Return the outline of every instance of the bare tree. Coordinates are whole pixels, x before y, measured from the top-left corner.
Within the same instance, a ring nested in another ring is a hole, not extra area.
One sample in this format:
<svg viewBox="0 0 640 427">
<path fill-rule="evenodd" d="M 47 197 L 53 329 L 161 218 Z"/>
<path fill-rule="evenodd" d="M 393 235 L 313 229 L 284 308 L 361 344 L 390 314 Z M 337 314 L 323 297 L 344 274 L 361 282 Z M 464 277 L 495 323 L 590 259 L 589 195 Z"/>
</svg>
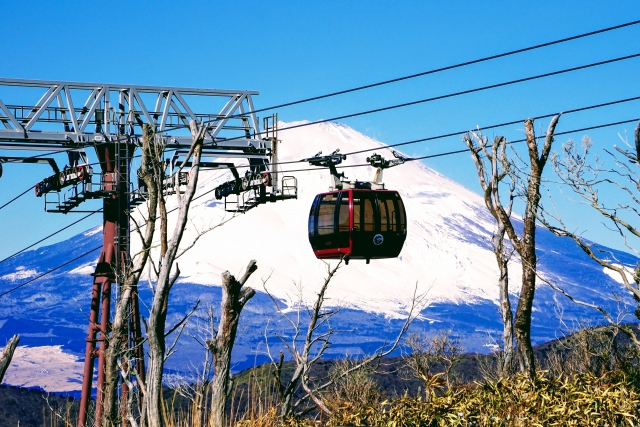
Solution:
<svg viewBox="0 0 640 427">
<path fill-rule="evenodd" d="M 230 387 L 230 371 L 231 355 L 235 341 L 238 323 L 241 312 L 246 303 L 255 295 L 255 291 L 250 287 L 243 287 L 253 272 L 257 270 L 256 261 L 251 259 L 243 276 L 238 280 L 226 270 L 222 275 L 222 290 L 221 313 L 219 325 L 214 338 L 206 341 L 207 347 L 213 356 L 214 368 L 214 376 L 211 386 L 211 414 L 209 420 L 209 427 L 223 427 L 227 425 L 226 408 Z"/>
<path fill-rule="evenodd" d="M 191 167 L 189 183 L 183 193 L 177 187 L 170 194 L 178 194 L 178 218 L 171 241 L 168 236 L 168 212 L 166 207 L 167 177 L 165 172 L 167 164 L 164 158 L 164 145 L 150 126 L 144 125 L 143 130 L 142 160 L 138 175 L 146 187 L 147 212 L 139 211 L 143 221 L 141 223 L 134 214 L 129 219 L 135 223 L 134 232 L 138 234 L 142 248 L 118 274 L 122 283 L 106 345 L 105 384 L 100 403 L 104 409 L 102 425 L 106 427 L 129 422 L 132 426 L 136 424 L 132 411 L 132 390 L 145 394 L 146 388 L 143 378 L 144 372 L 139 372 L 143 365 L 131 362 L 137 359 L 131 355 L 139 350 L 129 348 L 128 327 L 132 313 L 132 295 L 136 290 L 145 265 L 149 266 L 150 285 L 154 294 L 154 303 L 164 299 L 159 305 L 153 306 L 150 318 L 154 317 L 153 308 L 161 307 L 156 316 L 158 330 L 165 328 L 169 292 L 179 274 L 177 263 L 174 276 L 169 276 L 172 264 L 194 246 L 203 235 L 236 217 L 224 218 L 216 225 L 197 224 L 188 215 L 188 207 L 193 199 L 195 191 L 199 169 Z M 199 154 L 205 129 L 192 123 L 193 142 L 190 152 L 180 168 L 180 173 L 193 155 L 193 164 L 199 164 Z M 164 360 L 172 354 L 188 319 L 197 307 L 198 303 L 191 311 L 166 332 L 161 340 L 164 347 L 164 339 L 175 331 L 177 336 L 169 350 L 164 349 Z M 185 245 L 180 245 L 182 235 L 189 221 L 196 232 L 196 237 Z M 143 400 L 140 423 L 145 425 L 149 400 L 136 397 Z M 118 411 L 118 382 L 122 381 L 121 412 Z M 154 260 L 150 252 L 159 249 L 159 260 Z M 159 228 L 159 243 L 152 243 Z M 153 287 L 150 282 L 155 278 L 160 286 Z M 162 286 L 160 280 L 169 280 Z M 147 335 L 151 334 L 147 323 Z M 141 341 L 135 345 L 143 346 Z"/>
<path fill-rule="evenodd" d="M 18 344 L 20 340 L 20 336 L 16 334 L 8 341 L 4 349 L 0 354 L 0 383 L 2 383 L 5 373 L 11 362 L 13 355 Z"/>
<path fill-rule="evenodd" d="M 640 157 L 640 122 L 634 131 L 635 143 L 632 147 L 625 138 L 626 149 L 614 145 L 615 152 L 604 150 L 613 165 L 609 167 L 597 157 L 591 161 L 592 139 L 585 137 L 580 148 L 571 139 L 563 145 L 561 154 L 554 153 L 552 160 L 556 174 L 578 199 L 579 203 L 589 206 L 605 218 L 611 231 L 619 235 L 626 247 L 639 256 L 640 250 L 629 241 L 634 238 L 640 238 L 640 176 L 638 172 Z M 640 304 L 640 267 L 626 265 L 616 257 L 613 252 L 583 238 L 580 232 L 567 226 L 558 210 L 543 209 L 539 216 L 542 223 L 556 235 L 570 238 L 594 261 L 605 269 L 615 273 L 634 299 Z M 622 331 L 640 348 L 640 342 L 631 328 L 620 326 Z M 615 195 L 614 201 L 610 202 L 602 199 L 601 194 Z M 620 322 L 615 322 L 608 313 L 600 309 L 610 323 L 614 325 Z M 640 315 L 640 310 L 636 310 L 636 316 Z"/>
<path fill-rule="evenodd" d="M 496 221 L 495 229 L 492 238 L 493 251 L 497 262 L 499 273 L 498 285 L 499 291 L 500 311 L 503 327 L 502 339 L 503 343 L 503 354 L 500 358 L 499 370 L 502 376 L 508 374 L 512 369 L 514 350 L 513 315 L 509 295 L 509 275 L 508 264 L 513 252 L 510 248 L 505 247 L 505 235 L 506 227 L 503 216 L 499 213 L 500 209 L 504 210 L 504 216 L 511 218 L 516 180 L 511 178 L 506 194 L 502 195 L 510 200 L 504 208 L 501 202 L 500 185 L 509 174 L 511 170 L 511 165 L 505 153 L 506 141 L 504 137 L 500 136 L 496 137 L 489 152 L 488 138 L 483 136 L 481 132 L 470 132 L 465 134 L 463 140 L 471 152 L 472 158 L 476 166 L 481 187 L 484 193 L 484 201 L 487 208 Z"/>
<path fill-rule="evenodd" d="M 124 357 L 128 349 L 128 326 L 131 314 L 131 298 L 149 258 L 156 226 L 158 198 L 162 195 L 162 184 L 164 177 L 164 152 L 151 126 L 144 124 L 143 129 L 142 152 L 141 167 L 137 175 L 144 181 L 148 191 L 147 211 L 144 236 L 137 226 L 141 238 L 142 248 L 140 252 L 132 257 L 132 263 L 125 266 L 120 293 L 115 305 L 115 310 L 111 325 L 111 331 L 107 339 L 107 344 L 105 352 L 105 378 L 102 402 L 97 403 L 103 405 L 104 411 L 102 423 L 105 427 L 118 424 L 120 417 L 117 406 L 117 389 L 119 377 L 119 364 L 127 371 L 129 364 L 122 365 L 120 358 Z M 130 372 L 123 372 L 123 378 L 129 378 Z"/>
<path fill-rule="evenodd" d="M 196 322 L 196 332 L 190 333 L 191 338 L 201 345 L 204 350 L 204 358 L 199 365 L 190 364 L 191 375 L 171 375 L 165 379 L 169 387 L 173 389 L 179 394 L 191 402 L 190 419 L 184 420 L 189 426 L 196 427 L 202 427 L 206 422 L 207 408 L 208 410 L 207 400 L 211 381 L 213 377 L 214 368 L 210 350 L 206 342 L 216 337 L 215 324 L 216 317 L 212 305 L 208 305 L 206 311 L 206 317 L 196 316 L 196 319 L 203 322 Z"/>
<path fill-rule="evenodd" d="M 537 269 L 537 258 L 535 250 L 536 223 L 541 195 L 540 190 L 542 173 L 549 157 L 550 151 L 554 138 L 554 134 L 560 115 L 556 115 L 552 119 L 547 130 L 543 147 L 540 153 L 534 129 L 534 119 L 525 119 L 525 134 L 529 157 L 529 170 L 521 178 L 524 191 L 525 213 L 523 219 L 523 231 L 521 237 L 517 233 L 512 221 L 502 204 L 499 197 L 493 198 L 492 203 L 514 248 L 519 254 L 522 264 L 522 283 L 514 323 L 517 360 L 521 371 L 526 372 L 531 378 L 535 377 L 535 363 L 533 349 L 531 342 L 531 314 L 536 285 Z"/>
<path fill-rule="evenodd" d="M 404 358 L 405 367 L 412 375 L 423 381 L 426 401 L 429 401 L 434 393 L 441 391 L 454 385 L 454 378 L 453 369 L 462 359 L 464 348 L 458 337 L 452 335 L 451 330 L 444 330 L 431 337 L 415 333 L 409 335 L 404 341 L 409 350 L 408 354 Z"/>
<path fill-rule="evenodd" d="M 168 239 L 168 222 L 166 209 L 160 209 L 160 235 L 161 242 L 166 242 L 166 246 L 162 243 L 156 284 L 147 325 L 147 335 L 149 350 L 146 391 L 144 402 L 149 427 L 164 427 L 165 423 L 162 407 L 162 383 L 164 363 L 167 355 L 165 342 L 166 336 L 165 327 L 168 308 L 169 294 L 180 274 L 179 265 L 174 265 L 184 231 L 188 221 L 188 211 L 197 187 L 200 160 L 203 141 L 207 130 L 207 125 L 199 125 L 194 121 L 190 121 L 190 128 L 192 135 L 192 146 L 180 169 L 193 157 L 190 179 L 184 194 L 176 193 L 178 200 L 178 213 L 171 240 Z"/>
<path fill-rule="evenodd" d="M 406 320 L 392 343 L 381 347 L 372 354 L 353 363 L 339 374 L 316 381 L 311 380 L 311 368 L 324 354 L 331 345 L 332 336 L 338 331 L 331 326 L 331 319 L 339 312 L 339 308 L 325 309 L 326 292 L 331 280 L 341 266 L 342 260 L 333 268 L 327 263 L 327 274 L 312 307 L 306 306 L 303 302 L 301 288 L 294 316 L 290 317 L 274 296 L 264 287 L 265 291 L 271 298 L 278 312 L 293 330 L 290 340 L 275 331 L 276 336 L 296 365 L 290 378 L 285 378 L 283 371 L 285 355 L 281 350 L 277 362 L 271 354 L 268 336 L 269 323 L 265 329 L 267 352 L 273 366 L 280 403 L 280 418 L 303 415 L 314 407 L 330 416 L 332 412 L 323 400 L 322 393 L 341 379 L 370 365 L 395 351 L 412 322 L 426 305 L 426 295 L 417 295 L 417 283 Z M 306 307 L 308 323 L 304 332 L 303 311 Z M 308 401 L 314 402 L 312 407 L 303 407 Z M 296 392 L 301 388 L 302 396 L 296 398 Z M 304 334 L 304 340 L 299 339 Z"/>
</svg>

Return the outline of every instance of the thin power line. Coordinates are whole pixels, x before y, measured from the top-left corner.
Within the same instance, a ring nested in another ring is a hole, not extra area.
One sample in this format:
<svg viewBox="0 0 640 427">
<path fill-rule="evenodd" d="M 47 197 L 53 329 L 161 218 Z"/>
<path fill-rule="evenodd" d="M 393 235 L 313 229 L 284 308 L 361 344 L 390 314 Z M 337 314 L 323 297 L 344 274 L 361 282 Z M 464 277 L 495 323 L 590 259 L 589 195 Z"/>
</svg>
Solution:
<svg viewBox="0 0 640 427">
<path fill-rule="evenodd" d="M 327 94 L 308 98 L 297 101 L 289 102 L 265 108 L 255 110 L 251 113 L 256 113 L 274 109 L 286 107 L 349 93 L 411 79 L 463 67 L 517 54 L 574 40 L 630 26 L 639 24 L 640 20 L 636 20 L 631 22 L 577 35 L 511 51 L 461 63 L 434 69 L 427 71 L 383 81 Z"/>
<path fill-rule="evenodd" d="M 640 118 L 631 119 L 586 127 L 560 132 L 555 132 L 553 136 L 557 136 L 584 131 L 598 129 L 618 125 L 632 123 L 640 120 Z M 405 161 L 414 161 L 440 157 L 468 152 L 468 148 L 451 151 L 430 155 L 409 158 Z M 315 171 L 323 169 L 328 169 L 328 167 L 316 167 L 312 168 L 308 168 L 282 171 L 277 172 L 279 173 L 289 173 L 298 172 Z M 337 169 L 344 168 L 350 168 L 372 166 L 368 163 L 364 163 L 365 164 L 335 166 Z M 525 138 L 512 141 L 508 141 L 507 144 L 513 144 L 527 141 Z M 457 134 L 452 135 L 452 136 L 464 134 L 467 131 Z M 371 150 L 372 151 L 387 147 L 379 147 L 379 148 Z M 485 128 L 481 128 L 480 130 L 487 129 Z"/>
<path fill-rule="evenodd" d="M 354 92 L 398 82 L 454 69 L 476 64 L 488 61 L 542 48 L 599 34 L 639 24 L 640 20 L 636 20 L 630 22 L 585 33 L 531 46 L 481 58 L 439 68 L 382 81 L 326 94 L 284 103 L 247 112 L 243 114 L 250 114 L 286 107 Z M 241 116 L 239 115 L 229 117 L 234 118 Z"/>
<path fill-rule="evenodd" d="M 52 269 L 19 285 L 8 290 L 0 294 L 0 297 L 2 297 L 35 281 L 49 274 L 54 272 L 67 265 L 93 252 L 97 250 L 102 248 L 102 244 L 100 246 L 90 250 L 75 258 Z"/>
<path fill-rule="evenodd" d="M 379 150 L 414 144 L 451 137 L 463 134 L 470 130 L 468 129 L 417 139 L 407 141 L 393 144 L 385 145 L 379 147 L 364 149 L 346 153 L 343 155 L 350 155 Z M 640 95 L 634 97 L 626 98 L 608 102 L 567 110 L 561 113 L 564 115 L 620 104 L 633 101 L 640 100 Z M 523 122 L 526 118 L 519 119 L 486 126 L 479 127 L 483 130 L 493 129 L 516 124 Z M 269 166 L 300 163 L 305 163 L 307 160 L 294 160 L 282 162 L 265 164 L 265 166 Z M 552 117 L 559 112 L 556 112 L 532 117 L 536 120 Z M 249 165 L 235 166 L 239 169 L 252 167 Z"/>
<path fill-rule="evenodd" d="M 628 55 L 560 70 L 508 81 L 456 92 L 399 104 L 338 116 L 327 119 L 323 119 L 282 128 L 278 129 L 278 132 L 319 124 L 334 121 L 397 109 L 406 107 L 455 97 L 468 94 L 480 92 L 544 78 L 568 73 L 640 57 L 640 53 Z M 165 132 L 186 127 L 181 125 L 165 130 Z M 267 130 L 261 132 L 257 132 L 254 136 L 262 135 L 267 133 Z M 225 141 L 232 141 L 237 140 L 240 138 L 230 138 Z"/>
<path fill-rule="evenodd" d="M 31 186 L 28 188 L 23 192 L 9 201 L 4 204 L 5 205 L 0 206 L 0 210 L 9 205 L 21 197 L 26 194 L 33 189 L 33 186 Z"/>
<path fill-rule="evenodd" d="M 292 129 L 333 121 L 386 111 L 420 104 L 459 96 L 507 86 L 552 76 L 564 74 L 590 68 L 635 58 L 640 57 L 640 53 L 624 56 L 561 70 L 508 81 L 447 94 L 418 100 L 364 111 L 335 117 L 328 119 L 324 119 L 278 129 L 279 132 Z M 261 134 L 266 132 L 259 132 Z"/>
<path fill-rule="evenodd" d="M 34 243 L 7 257 L 1 260 L 0 259 L 0 264 L 20 254 L 42 242 L 69 228 L 78 223 L 90 217 L 96 213 L 101 212 L 102 208 L 92 212 L 80 219 L 79 219 L 72 223 L 54 232 Z"/>
<path fill-rule="evenodd" d="M 563 115 L 565 115 L 618 104 L 639 100 L 640 100 L 640 96 L 634 97 L 583 107 L 573 109 L 562 112 Z M 465 130 L 432 137 L 420 139 L 394 144 L 387 145 L 380 148 L 390 148 L 422 142 L 454 136 L 462 134 L 469 130 Z M 486 130 L 522 123 L 526 118 L 521 119 L 483 127 L 481 127 L 482 130 Z M 558 114 L 557 112 L 533 117 L 534 120 L 552 117 Z M 346 153 L 344 154 L 349 155 L 377 150 L 375 148 L 373 149 L 367 149 Z"/>
</svg>

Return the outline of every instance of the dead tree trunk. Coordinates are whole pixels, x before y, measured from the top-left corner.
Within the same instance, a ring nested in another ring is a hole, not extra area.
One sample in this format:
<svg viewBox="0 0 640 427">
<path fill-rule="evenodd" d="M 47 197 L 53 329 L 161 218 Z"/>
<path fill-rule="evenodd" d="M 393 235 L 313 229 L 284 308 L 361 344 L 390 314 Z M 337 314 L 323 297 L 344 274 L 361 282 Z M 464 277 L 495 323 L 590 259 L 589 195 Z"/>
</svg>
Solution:
<svg viewBox="0 0 640 427">
<path fill-rule="evenodd" d="M 509 204 L 505 209 L 501 203 L 499 187 L 504 178 L 508 176 L 511 168 L 505 154 L 506 142 L 503 137 L 495 137 L 491 152 L 489 152 L 487 144 L 489 140 L 481 134 L 470 132 L 464 136 L 464 141 L 470 150 L 477 169 L 479 180 L 484 193 L 484 200 L 487 208 L 496 221 L 496 225 L 492 240 L 492 245 L 499 272 L 498 284 L 499 288 L 500 310 L 503 327 L 503 355 L 500 361 L 500 371 L 502 375 L 508 374 L 511 369 L 514 353 L 513 316 L 509 296 L 509 286 L 508 265 L 511 255 L 504 245 L 506 228 L 503 218 L 497 211 L 501 209 L 505 211 L 506 216 L 510 218 L 513 204 L 513 195 L 515 188 L 515 180 L 511 179 L 508 191 Z M 481 157 L 480 152 L 483 152 L 492 170 L 487 171 L 487 166 Z M 474 144 L 474 138 L 478 145 Z"/>
<path fill-rule="evenodd" d="M 162 385 L 163 371 L 166 353 L 165 338 L 165 329 L 168 306 L 169 292 L 181 273 L 176 263 L 175 271 L 173 268 L 188 219 L 189 208 L 197 187 L 200 160 L 203 141 L 207 129 L 206 124 L 199 127 L 193 120 L 190 124 L 192 135 L 192 144 L 189 154 L 183 163 L 183 165 L 190 161 L 191 154 L 193 158 L 189 182 L 183 196 L 177 192 L 179 208 L 178 217 L 173 230 L 172 239 L 167 241 L 166 252 L 161 254 L 157 281 L 147 325 L 147 332 L 149 351 L 146 391 L 144 402 L 149 427 L 164 427 L 165 423 L 162 405 Z M 163 226 L 167 221 L 167 212 L 160 212 L 161 226 L 161 233 L 167 233 L 167 227 Z M 160 236 L 163 243 L 166 237 Z"/>
<path fill-rule="evenodd" d="M 142 250 L 133 258 L 133 265 L 127 267 L 124 276 L 120 296 L 117 302 L 112 323 L 111 334 L 108 339 L 105 361 L 105 381 L 103 395 L 103 401 L 104 415 L 101 424 L 106 427 L 118 424 L 119 416 L 117 405 L 117 388 L 119 376 L 118 359 L 123 357 L 128 345 L 127 328 L 131 313 L 131 292 L 136 288 L 149 256 L 155 230 L 156 219 L 159 191 L 161 193 L 164 166 L 163 151 L 156 139 L 155 134 L 149 125 L 145 124 L 143 128 L 143 141 L 141 167 L 138 174 L 148 188 L 148 213 L 145 226 L 145 234 L 140 233 L 142 244 Z"/>
<path fill-rule="evenodd" d="M 244 275 L 238 280 L 227 271 L 222 274 L 222 290 L 221 313 L 218 330 L 213 340 L 207 340 L 207 347 L 213 356 L 214 364 L 214 376 L 211 386 L 211 414 L 209 420 L 209 427 L 223 427 L 227 425 L 226 412 L 227 399 L 229 394 L 230 372 L 231 355 L 235 340 L 239 318 L 242 310 L 246 303 L 255 295 L 255 291 L 250 287 L 242 288 L 253 272 L 257 270 L 256 260 L 251 260 L 248 265 Z"/>
<path fill-rule="evenodd" d="M 16 334 L 10 339 L 4 349 L 0 354 L 0 383 L 2 383 L 6 371 L 10 364 L 15 350 L 20 340 L 20 336 Z"/>
</svg>

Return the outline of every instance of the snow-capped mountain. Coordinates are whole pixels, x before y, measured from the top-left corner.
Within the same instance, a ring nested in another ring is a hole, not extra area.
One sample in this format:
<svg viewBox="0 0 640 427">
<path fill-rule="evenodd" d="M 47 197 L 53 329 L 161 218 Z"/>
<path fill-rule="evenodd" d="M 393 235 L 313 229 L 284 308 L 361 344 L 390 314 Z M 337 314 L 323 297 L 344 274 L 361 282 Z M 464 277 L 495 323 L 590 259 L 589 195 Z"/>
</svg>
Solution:
<svg viewBox="0 0 640 427">
<path fill-rule="evenodd" d="M 340 269 L 329 285 L 327 304 L 343 308 L 333 321 L 336 328 L 352 332 L 336 336 L 330 355 L 359 354 L 373 351 L 399 329 L 415 291 L 426 294 L 430 303 L 412 327 L 430 332 L 448 327 L 461 336 L 468 349 L 481 351 L 501 329 L 498 313 L 497 270 L 489 242 L 494 224 L 479 195 L 415 161 L 384 171 L 386 188 L 399 190 L 407 210 L 408 236 L 400 257 L 386 260 L 354 261 Z M 226 270 L 239 275 L 250 259 L 256 259 L 259 268 L 247 284 L 259 292 L 246 306 L 234 355 L 237 370 L 264 360 L 264 325 L 285 328 L 263 286 L 291 310 L 299 299 L 311 302 L 326 273 L 326 264 L 316 259 L 307 240 L 307 215 L 315 194 L 328 190 L 329 178 L 327 170 L 292 171 L 311 168 L 305 163 L 282 164 L 283 175 L 295 176 L 298 181 L 298 199 L 266 204 L 232 218 L 210 191 L 231 176 L 212 171 L 202 171 L 197 196 L 190 211 L 192 221 L 182 243 L 186 248 L 201 231 L 230 220 L 203 235 L 178 261 L 182 276 L 172 292 L 169 325 L 196 303 L 218 305 L 220 274 Z M 53 391 L 79 389 L 76 367 L 82 363 L 92 274 L 96 256 L 90 255 L 0 299 L 0 344 L 14 333 L 22 334 L 22 343 L 31 346 L 19 353 L 21 362 L 10 368 L 5 381 L 14 385 L 39 384 Z M 596 266 L 572 243 L 540 230 L 538 240 L 540 267 L 545 276 L 581 298 L 609 306 L 612 293 L 625 294 L 622 286 Z M 281 131 L 280 160 L 284 162 L 308 158 L 321 150 L 325 155 L 338 148 L 345 154 L 370 148 L 390 159 L 392 154 L 380 143 L 342 124 L 329 123 Z M 101 244 L 100 228 L 95 228 L 64 242 L 25 253 L 0 265 L 1 291 L 40 274 Z M 597 314 L 571 304 L 541 283 L 536 295 L 533 336 L 538 343 L 555 337 L 559 322 L 553 311 L 556 304 L 564 305 L 564 318 L 589 317 L 601 321 Z M 181 338 L 178 352 L 170 359 L 169 368 L 184 371 L 190 363 L 198 364 L 203 351 L 188 334 Z M 28 374 L 30 356 L 38 366 L 36 354 L 58 354 L 70 368 L 66 383 L 59 378 L 64 372 L 35 369 Z M 344 169 L 348 179 L 369 181 L 375 171 L 369 166 Z M 362 165 L 373 152 L 348 155 L 345 165 Z M 518 293 L 520 268 L 515 260 L 510 274 L 512 292 Z M 637 260 L 626 253 L 615 253 L 622 262 L 633 264 Z M 191 324 L 191 332 L 197 331 L 197 319 Z M 40 353 L 34 348 L 48 346 Z M 281 128 L 294 125 L 281 123 Z"/>
</svg>

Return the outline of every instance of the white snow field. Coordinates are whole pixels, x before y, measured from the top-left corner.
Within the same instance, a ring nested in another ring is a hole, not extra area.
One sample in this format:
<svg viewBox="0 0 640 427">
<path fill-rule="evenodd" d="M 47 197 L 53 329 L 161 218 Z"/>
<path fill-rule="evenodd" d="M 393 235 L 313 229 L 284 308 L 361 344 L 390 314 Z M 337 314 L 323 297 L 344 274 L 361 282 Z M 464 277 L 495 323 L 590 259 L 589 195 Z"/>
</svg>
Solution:
<svg viewBox="0 0 640 427">
<path fill-rule="evenodd" d="M 332 281 L 329 290 L 329 303 L 395 317 L 404 315 L 417 285 L 419 293 L 427 292 L 430 301 L 471 302 L 478 298 L 493 300 L 498 299 L 495 260 L 488 245 L 493 224 L 480 196 L 418 162 L 409 162 L 384 171 L 384 181 L 387 188 L 399 191 L 406 205 L 409 236 L 398 259 L 372 260 L 369 265 L 355 260 L 342 267 Z M 267 287 L 276 296 L 293 303 L 298 299 L 298 284 L 302 284 L 303 297 L 307 301 L 314 299 L 317 287 L 322 281 L 327 268 L 324 262 L 316 259 L 307 238 L 307 222 L 309 209 L 315 194 L 329 190 L 330 178 L 328 170 L 295 171 L 312 168 L 307 162 L 281 165 L 282 175 L 292 175 L 298 178 L 298 199 L 267 203 L 235 217 L 230 221 L 202 236 L 191 250 L 178 260 L 182 282 L 217 285 L 224 270 L 240 275 L 249 260 L 256 258 L 259 268 L 249 284 L 259 291 L 263 286 L 262 280 L 268 278 Z M 386 158 L 393 158 L 391 150 L 382 148 L 383 144 L 341 124 L 325 123 L 280 132 L 280 161 L 285 162 L 311 157 L 319 151 L 328 154 L 337 148 L 343 153 L 373 148 Z M 199 231 L 234 216 L 224 212 L 222 203 L 211 192 L 193 202 L 190 214 L 192 220 L 181 246 L 190 245 Z M 202 171 L 197 195 L 205 193 L 231 177 L 231 172 Z M 368 166 L 342 169 L 350 180 L 371 180 L 375 169 Z M 349 155 L 342 165 L 362 165 L 373 152 Z M 279 123 L 282 129 L 298 123 Z M 511 289 L 517 289 L 519 285 L 515 282 Z"/>
</svg>

